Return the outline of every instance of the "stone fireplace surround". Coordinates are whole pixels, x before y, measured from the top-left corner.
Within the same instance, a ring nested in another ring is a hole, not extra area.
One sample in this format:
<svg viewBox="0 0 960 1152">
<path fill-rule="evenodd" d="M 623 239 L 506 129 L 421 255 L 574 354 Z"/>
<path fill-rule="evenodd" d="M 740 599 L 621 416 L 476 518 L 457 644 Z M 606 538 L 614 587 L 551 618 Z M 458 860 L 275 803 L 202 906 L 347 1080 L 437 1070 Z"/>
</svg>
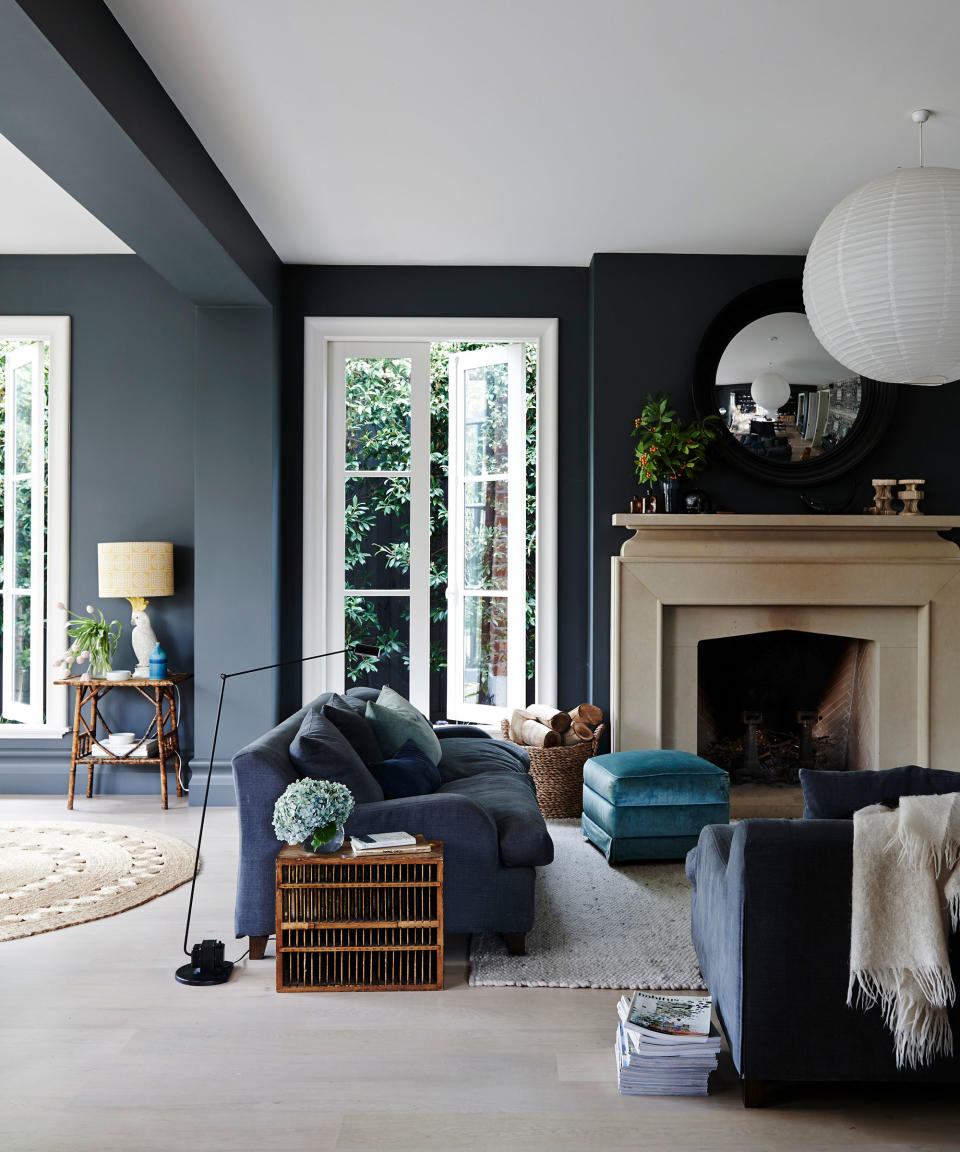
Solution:
<svg viewBox="0 0 960 1152">
<path fill-rule="evenodd" d="M 612 562 L 611 713 L 613 750 L 668 747 L 697 752 L 697 645 L 700 640 L 790 628 L 869 641 L 874 652 L 873 699 L 866 742 L 875 755 L 859 761 L 857 767 L 887 768 L 910 763 L 955 771 L 960 757 L 960 549 L 938 533 L 960 527 L 960 517 L 919 516 L 614 515 L 613 524 L 634 531 Z"/>
</svg>

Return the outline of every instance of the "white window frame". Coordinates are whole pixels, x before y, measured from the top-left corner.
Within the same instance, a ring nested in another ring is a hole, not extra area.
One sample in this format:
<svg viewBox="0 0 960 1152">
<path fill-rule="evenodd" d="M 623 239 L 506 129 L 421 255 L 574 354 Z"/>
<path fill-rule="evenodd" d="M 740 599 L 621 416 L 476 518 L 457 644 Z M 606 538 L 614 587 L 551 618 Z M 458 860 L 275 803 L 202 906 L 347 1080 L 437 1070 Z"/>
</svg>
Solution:
<svg viewBox="0 0 960 1152">
<path fill-rule="evenodd" d="M 451 355 L 450 362 L 448 503 L 460 509 L 450 516 L 448 560 L 448 619 L 447 716 L 450 720 L 496 724 L 501 715 L 525 706 L 526 702 L 526 424 L 524 343 L 514 343 Z M 466 521 L 462 503 L 466 483 L 498 478 L 482 476 L 468 476 L 464 474 L 465 434 L 462 413 L 462 383 L 464 374 L 472 369 L 504 362 L 508 364 L 509 393 L 507 402 L 508 470 L 500 478 L 507 481 L 507 589 L 467 589 L 464 569 Z M 505 708 L 465 700 L 465 632 L 466 602 L 472 597 L 507 601 L 508 664 Z"/>
<path fill-rule="evenodd" d="M 331 341 L 327 346 L 334 363 L 330 378 L 331 400 L 327 424 L 326 453 L 329 464 L 325 522 L 327 541 L 326 561 L 322 572 L 345 572 L 345 483 L 348 478 L 408 477 L 410 481 L 409 523 L 410 559 L 407 589 L 343 589 L 343 596 L 327 595 L 325 609 L 325 637 L 330 649 L 339 651 L 345 644 L 344 596 L 359 595 L 365 598 L 400 597 L 409 600 L 409 642 L 410 673 L 409 698 L 421 711 L 429 712 L 429 678 L 430 606 L 429 569 L 430 543 L 430 469 L 414 468 L 413 463 L 428 457 L 430 433 L 429 348 L 425 345 Z M 345 381 L 347 360 L 361 358 L 385 358 L 410 359 L 412 382 L 410 460 L 411 468 L 403 471 L 362 471 L 346 468 L 344 451 L 346 433 Z M 342 654 L 326 660 L 329 678 L 342 687 L 345 674 L 345 659 Z"/>
<path fill-rule="evenodd" d="M 54 683 L 64 673 L 52 663 L 67 647 L 66 614 L 56 609 L 57 602 L 67 603 L 69 592 L 69 504 L 70 390 L 70 318 L 66 316 L 0 316 L 0 339 L 44 342 L 49 344 L 47 464 L 47 565 L 45 645 L 39 646 L 45 666 L 38 670 L 32 665 L 30 682 L 43 684 L 46 720 L 45 724 L 0 724 L 0 740 L 61 738 L 69 729 L 67 722 L 67 689 Z M 38 545 L 38 534 L 33 532 L 34 546 Z"/>
<path fill-rule="evenodd" d="M 306 317 L 304 323 L 303 585 L 302 650 L 306 656 L 340 648 L 328 623 L 330 596 L 326 580 L 329 546 L 326 515 L 330 499 L 327 464 L 328 432 L 332 415 L 329 344 L 340 341 L 382 345 L 460 341 L 478 343 L 521 342 L 537 346 L 537 601 L 535 631 L 537 700 L 556 702 L 558 641 L 557 598 L 558 521 L 557 490 L 558 368 L 558 318 L 496 318 Z M 343 664 L 335 659 L 312 661 L 303 665 L 303 702 L 308 702 L 322 692 L 342 688 Z"/>
</svg>

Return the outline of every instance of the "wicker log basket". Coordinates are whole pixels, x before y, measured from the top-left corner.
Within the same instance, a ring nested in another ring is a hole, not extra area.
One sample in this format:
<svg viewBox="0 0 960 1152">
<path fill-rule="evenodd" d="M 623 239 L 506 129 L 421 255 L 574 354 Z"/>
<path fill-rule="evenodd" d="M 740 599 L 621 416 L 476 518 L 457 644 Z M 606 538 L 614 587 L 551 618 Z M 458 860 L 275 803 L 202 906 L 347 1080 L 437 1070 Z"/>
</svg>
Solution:
<svg viewBox="0 0 960 1152">
<path fill-rule="evenodd" d="M 530 773 L 534 781 L 539 806 L 544 818 L 577 818 L 582 812 L 583 767 L 586 761 L 596 754 L 599 740 L 606 726 L 601 723 L 594 732 L 592 739 L 573 745 L 546 749 L 522 744 L 530 757 Z M 511 742 L 509 721 L 501 720 L 501 730 L 503 739 Z"/>
</svg>

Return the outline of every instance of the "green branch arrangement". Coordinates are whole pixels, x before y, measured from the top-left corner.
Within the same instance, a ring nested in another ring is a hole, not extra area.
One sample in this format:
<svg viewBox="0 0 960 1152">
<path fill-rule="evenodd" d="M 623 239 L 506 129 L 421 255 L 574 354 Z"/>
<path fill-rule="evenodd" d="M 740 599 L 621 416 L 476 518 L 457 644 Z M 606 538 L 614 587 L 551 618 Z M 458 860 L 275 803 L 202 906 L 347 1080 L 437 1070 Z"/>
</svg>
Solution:
<svg viewBox="0 0 960 1152">
<path fill-rule="evenodd" d="M 651 485 L 667 479 L 681 479 L 691 476 L 704 467 L 710 447 L 720 434 L 724 424 L 718 416 L 708 416 L 703 421 L 694 420 L 684 424 L 680 423 L 666 396 L 660 392 L 645 397 L 639 418 L 635 419 L 632 435 L 636 438 L 635 457 L 635 468 L 638 479 L 643 485 Z"/>
</svg>

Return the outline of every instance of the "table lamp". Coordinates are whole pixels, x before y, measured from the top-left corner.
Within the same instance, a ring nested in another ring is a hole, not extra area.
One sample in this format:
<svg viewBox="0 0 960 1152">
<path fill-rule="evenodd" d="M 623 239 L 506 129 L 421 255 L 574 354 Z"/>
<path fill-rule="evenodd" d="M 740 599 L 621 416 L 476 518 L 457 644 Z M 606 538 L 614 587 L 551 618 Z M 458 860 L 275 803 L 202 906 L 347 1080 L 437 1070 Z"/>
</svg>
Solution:
<svg viewBox="0 0 960 1152">
<path fill-rule="evenodd" d="M 151 598 L 173 595 L 173 544 L 168 542 L 121 542 L 98 544 L 99 597 L 104 598 L 128 598 L 132 609 L 131 625 L 133 629 L 131 639 L 137 662 L 134 677 L 149 678 L 149 657 L 157 642 L 145 608 Z"/>
</svg>

